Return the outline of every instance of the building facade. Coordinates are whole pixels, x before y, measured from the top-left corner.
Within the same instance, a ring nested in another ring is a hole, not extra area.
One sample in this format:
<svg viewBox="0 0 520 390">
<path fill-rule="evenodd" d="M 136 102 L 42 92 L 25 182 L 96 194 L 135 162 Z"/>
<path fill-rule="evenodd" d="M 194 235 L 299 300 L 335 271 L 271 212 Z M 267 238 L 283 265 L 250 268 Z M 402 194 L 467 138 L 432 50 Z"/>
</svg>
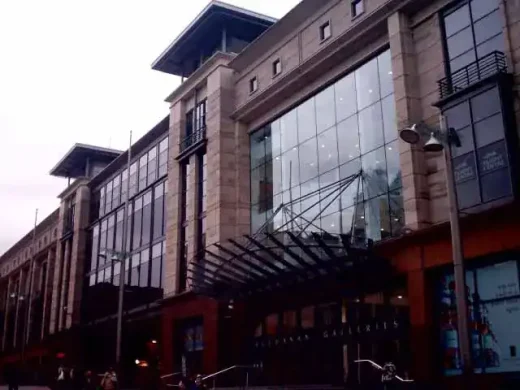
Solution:
<svg viewBox="0 0 520 390">
<path fill-rule="evenodd" d="M 456 313 L 444 154 L 404 143 L 398 131 L 414 124 L 440 129 L 442 116 L 462 142 L 451 150 L 465 259 L 473 365 L 483 389 L 514 380 L 520 370 L 520 340 L 511 325 L 518 321 L 520 226 L 518 222 L 518 106 L 517 87 L 520 3 L 509 0 L 304 0 L 279 20 L 213 0 L 153 64 L 151 68 L 181 77 L 183 82 L 167 98 L 170 114 L 125 153 L 77 145 L 51 173 L 76 179 L 60 196 L 61 207 L 1 257 L 2 345 L 5 360 L 63 355 L 80 364 L 90 365 L 101 352 L 109 365 L 116 345 L 103 337 L 114 333 L 120 265 L 110 254 L 125 253 L 124 362 L 127 377 L 136 379 L 151 367 L 159 367 L 166 380 L 176 381 L 175 373 L 211 373 L 235 365 L 248 365 L 250 378 L 260 384 L 334 384 L 374 377 L 372 369 L 355 363 L 359 359 L 396 362 L 400 376 L 457 385 L 462 369 Z M 218 377 L 220 384 L 243 380 L 246 371 L 240 367 Z M 88 339 L 67 351 L 65 340 Z M 128 197 L 129 212 L 126 221 L 123 206 Z M 123 242 L 123 226 L 127 226 L 126 249 Z"/>
</svg>

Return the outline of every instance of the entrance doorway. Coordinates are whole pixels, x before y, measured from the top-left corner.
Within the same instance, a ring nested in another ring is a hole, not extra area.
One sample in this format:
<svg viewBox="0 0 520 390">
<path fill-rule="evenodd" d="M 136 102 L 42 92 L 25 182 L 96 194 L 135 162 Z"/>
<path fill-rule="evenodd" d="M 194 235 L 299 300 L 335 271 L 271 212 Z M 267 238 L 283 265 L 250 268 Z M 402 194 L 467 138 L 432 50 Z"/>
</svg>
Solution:
<svg viewBox="0 0 520 390">
<path fill-rule="evenodd" d="M 367 384 L 374 380 L 380 381 L 380 374 L 369 364 L 355 362 L 359 360 L 371 360 L 381 365 L 390 361 L 396 365 L 399 373 L 406 373 L 410 364 L 409 358 L 408 319 L 408 302 L 404 291 L 392 294 L 378 293 L 355 299 L 342 299 L 335 301 L 296 307 L 271 313 L 260 320 L 253 339 L 252 356 L 255 364 L 262 366 L 262 383 L 268 385 L 315 384 L 340 385 L 346 382 Z"/>
</svg>

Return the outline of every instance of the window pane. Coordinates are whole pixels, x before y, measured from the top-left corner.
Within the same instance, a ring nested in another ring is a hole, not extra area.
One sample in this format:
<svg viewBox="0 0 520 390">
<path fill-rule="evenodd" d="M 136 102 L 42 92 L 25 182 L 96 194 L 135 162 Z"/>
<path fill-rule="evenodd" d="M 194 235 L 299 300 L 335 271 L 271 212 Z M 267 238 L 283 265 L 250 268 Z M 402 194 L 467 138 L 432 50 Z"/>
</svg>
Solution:
<svg viewBox="0 0 520 390">
<path fill-rule="evenodd" d="M 472 99 L 471 103 L 473 115 L 473 121 L 477 122 L 492 115 L 501 111 L 500 105 L 501 103 L 497 87 L 492 89 L 481 94 Z"/>
<path fill-rule="evenodd" d="M 474 125 L 476 142 L 478 148 L 502 139 L 504 139 L 503 119 L 501 114 L 498 114 L 479 122 Z"/>
<path fill-rule="evenodd" d="M 399 147 L 398 141 L 395 141 L 386 145 L 386 159 L 387 163 L 388 185 L 390 190 L 396 189 L 402 187 Z"/>
<path fill-rule="evenodd" d="M 253 204 L 260 203 L 262 186 L 265 184 L 265 166 L 263 165 L 251 171 L 251 201 Z"/>
<path fill-rule="evenodd" d="M 140 269 L 139 287 L 148 287 L 149 264 L 149 262 L 148 261 L 146 262 L 141 264 Z"/>
<path fill-rule="evenodd" d="M 477 174 L 476 170 L 475 157 L 473 152 L 462 156 L 457 157 L 453 159 L 453 167 L 455 179 L 455 183 L 461 183 L 468 180 L 472 180 L 476 178 Z"/>
<path fill-rule="evenodd" d="M 380 84 L 381 97 L 385 97 L 394 92 L 393 76 L 390 50 L 387 50 L 378 57 L 379 76 Z"/>
<path fill-rule="evenodd" d="M 316 115 L 317 129 L 318 133 L 329 128 L 335 124 L 336 118 L 335 109 L 335 105 L 334 86 L 330 86 L 316 96 Z M 299 124 L 300 127 L 300 121 Z"/>
<path fill-rule="evenodd" d="M 358 108 L 360 110 L 370 105 L 380 99 L 379 85 L 378 80 L 379 78 L 377 62 L 377 57 L 361 67 L 355 72 L 356 80 L 356 85 Z"/>
<path fill-rule="evenodd" d="M 452 74 L 457 71 L 466 66 L 476 61 L 475 52 L 475 51 L 472 47 L 470 50 L 459 56 L 455 58 L 450 61 L 450 70 Z"/>
<path fill-rule="evenodd" d="M 298 135 L 299 142 L 301 143 L 310 138 L 316 136 L 316 126 L 315 107 L 314 98 L 311 98 L 297 107 L 297 113 Z"/>
<path fill-rule="evenodd" d="M 502 33 L 502 18 L 498 9 L 496 11 L 483 18 L 475 23 L 474 22 L 475 38 L 477 45 L 485 41 L 494 36 Z"/>
<path fill-rule="evenodd" d="M 339 176 L 339 169 L 335 169 L 320 176 L 319 180 L 320 184 L 321 211 L 323 215 L 334 213 L 339 211 L 340 199 L 339 201 L 340 189 L 338 184 Z"/>
<path fill-rule="evenodd" d="M 382 110 L 380 101 L 362 111 L 359 114 L 359 129 L 361 149 L 361 153 L 363 154 L 373 150 L 383 145 L 384 141 L 383 133 Z"/>
<path fill-rule="evenodd" d="M 404 210 L 402 191 L 401 189 L 393 191 L 389 193 L 390 206 L 390 222 L 392 230 L 392 235 L 395 236 L 399 235 L 405 225 Z"/>
<path fill-rule="evenodd" d="M 453 128 L 456 130 L 461 129 L 471 124 L 471 119 L 468 101 L 458 105 L 445 111 L 444 114 L 446 116 L 447 126 Z"/>
<path fill-rule="evenodd" d="M 300 182 L 299 171 L 298 149 L 295 146 L 294 148 L 285 153 L 281 158 L 282 160 L 282 184 L 284 190 L 289 188 L 295 185 Z M 313 155 L 316 156 L 316 151 Z"/>
<path fill-rule="evenodd" d="M 319 167 L 320 174 L 329 171 L 334 168 L 338 167 L 338 146 L 336 134 L 336 128 L 332 127 L 319 135 L 318 138 Z"/>
<path fill-rule="evenodd" d="M 338 212 L 324 216 L 321 217 L 321 228 L 327 232 L 331 234 L 339 234 L 341 229 L 340 228 L 340 214 L 341 213 Z"/>
<path fill-rule="evenodd" d="M 459 32 L 447 39 L 447 43 L 449 55 L 449 58 L 452 59 L 467 51 L 470 48 L 474 46 L 472 32 L 471 27 L 469 27 Z"/>
<path fill-rule="evenodd" d="M 275 120 L 272 124 L 267 126 L 265 131 L 268 138 L 266 145 L 266 149 L 267 159 L 273 158 L 280 155 L 281 151 L 281 137 L 280 120 Z"/>
<path fill-rule="evenodd" d="M 498 8 L 499 4 L 499 0 L 472 0 L 471 5 L 472 16 L 474 21 L 478 20 L 485 15 Z"/>
<path fill-rule="evenodd" d="M 388 200 L 388 195 L 384 195 L 372 199 L 365 202 L 365 218 L 367 238 L 377 241 L 390 236 L 391 232 L 390 221 L 390 216 Z"/>
<path fill-rule="evenodd" d="M 451 13 L 444 18 L 446 36 L 448 37 L 459 31 L 464 28 L 470 25 L 469 7 L 466 5 Z"/>
<path fill-rule="evenodd" d="M 395 97 L 393 94 L 382 100 L 383 123 L 384 129 L 384 134 L 385 142 L 387 143 L 397 139 L 398 134 L 397 127 L 396 116 Z"/>
<path fill-rule="evenodd" d="M 512 195 L 510 172 L 509 168 L 505 168 L 491 173 L 481 177 L 481 181 L 483 202 L 486 202 Z"/>
<path fill-rule="evenodd" d="M 452 154 L 453 157 L 457 157 L 468 153 L 474 150 L 474 146 L 473 133 L 471 126 L 465 128 L 457 131 L 457 133 L 461 143 L 461 147 L 451 146 Z"/>
<path fill-rule="evenodd" d="M 480 197 L 480 192 L 477 179 L 473 179 L 462 183 L 456 186 L 458 205 L 459 209 L 463 210 L 463 209 L 471 207 L 476 205 L 481 202 Z"/>
<path fill-rule="evenodd" d="M 306 182 L 301 185 L 301 197 L 302 195 L 301 209 L 304 214 L 305 218 L 310 219 L 314 218 L 320 211 L 320 196 L 319 189 L 320 187 L 319 180 L 316 176 L 316 178 Z"/>
<path fill-rule="evenodd" d="M 359 157 L 360 152 L 359 143 L 358 120 L 357 114 L 347 119 L 337 125 L 338 146 L 339 152 L 339 158 L 340 164 L 347 162 L 355 158 Z"/>
<path fill-rule="evenodd" d="M 295 147 L 298 143 L 298 130 L 297 125 L 296 110 L 292 110 L 283 116 L 280 120 L 280 124 L 282 145 L 282 152 L 284 152 L 291 148 Z"/>
<path fill-rule="evenodd" d="M 254 168 L 265 163 L 266 153 L 266 136 L 263 128 L 262 129 L 252 134 L 250 138 L 251 168 Z"/>
<path fill-rule="evenodd" d="M 336 112 L 337 120 L 338 122 L 349 117 L 356 112 L 357 108 L 357 100 L 356 91 L 355 78 L 354 74 L 349 74 L 338 81 L 335 85 L 335 92 Z"/>
<path fill-rule="evenodd" d="M 383 147 L 372 152 L 362 156 L 363 182 L 363 186 L 365 198 L 368 199 L 380 195 L 388 190 L 388 182 L 386 170 L 385 151 Z"/>
<path fill-rule="evenodd" d="M 488 40 L 477 46 L 477 55 L 479 59 L 494 51 L 498 51 L 503 52 L 505 51 L 505 40 L 504 35 L 500 34 Z"/>
<path fill-rule="evenodd" d="M 269 161 L 266 166 L 266 172 L 267 182 L 271 184 L 271 194 L 276 194 L 282 192 L 282 160 L 280 156 L 276 156 L 273 160 Z"/>
<path fill-rule="evenodd" d="M 251 230 L 253 233 L 257 231 L 266 221 L 266 216 L 267 214 L 265 209 L 264 208 L 260 208 L 260 205 L 256 204 L 258 205 L 253 205 L 251 208 Z"/>
<path fill-rule="evenodd" d="M 478 150 L 478 157 L 480 174 L 484 175 L 493 171 L 508 167 L 508 157 L 505 142 L 501 141 L 490 145 L 483 147 Z"/>
<path fill-rule="evenodd" d="M 346 208 L 350 206 L 359 201 L 362 201 L 362 193 L 363 191 L 361 179 L 357 178 L 352 181 L 350 185 L 347 186 L 341 195 L 341 209 Z M 361 169 L 361 160 L 358 158 L 340 167 L 340 178 L 345 179 L 350 177 L 359 173 Z M 349 181 L 345 180 L 345 185 L 347 185 Z"/>
<path fill-rule="evenodd" d="M 316 138 L 313 138 L 300 145 L 299 151 L 300 163 L 300 179 L 302 183 L 318 175 L 317 148 L 317 142 Z"/>
</svg>

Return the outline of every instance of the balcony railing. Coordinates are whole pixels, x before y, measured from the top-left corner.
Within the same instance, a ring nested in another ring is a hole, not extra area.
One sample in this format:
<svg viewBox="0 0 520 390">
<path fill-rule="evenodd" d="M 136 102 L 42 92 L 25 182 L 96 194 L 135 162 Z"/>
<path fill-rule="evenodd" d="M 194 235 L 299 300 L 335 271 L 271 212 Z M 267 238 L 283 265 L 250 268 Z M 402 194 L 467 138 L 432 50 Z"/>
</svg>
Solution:
<svg viewBox="0 0 520 390">
<path fill-rule="evenodd" d="M 206 135 L 206 129 L 207 128 L 203 127 L 189 135 L 182 140 L 180 144 L 180 152 L 182 153 L 192 146 L 196 144 L 205 139 Z"/>
<path fill-rule="evenodd" d="M 454 72 L 445 78 L 438 81 L 440 96 L 443 99 L 472 85 L 482 80 L 494 75 L 507 73 L 507 66 L 505 54 L 499 51 L 495 51 Z"/>
</svg>

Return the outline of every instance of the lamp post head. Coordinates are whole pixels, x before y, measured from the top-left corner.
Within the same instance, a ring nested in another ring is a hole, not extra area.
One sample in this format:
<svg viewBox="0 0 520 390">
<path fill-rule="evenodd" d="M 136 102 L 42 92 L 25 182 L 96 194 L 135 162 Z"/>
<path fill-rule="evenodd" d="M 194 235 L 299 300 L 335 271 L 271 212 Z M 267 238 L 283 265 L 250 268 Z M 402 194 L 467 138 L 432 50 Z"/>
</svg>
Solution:
<svg viewBox="0 0 520 390">
<path fill-rule="evenodd" d="M 400 138 L 405 142 L 411 144 L 417 144 L 420 140 L 420 135 L 417 129 L 417 126 L 418 125 L 414 124 L 410 127 L 409 127 L 402 129 L 399 133 Z"/>
<path fill-rule="evenodd" d="M 430 139 L 425 143 L 424 147 L 424 151 L 427 152 L 438 152 L 443 150 L 444 149 L 444 145 L 437 138 L 433 132 L 432 132 L 430 136 Z"/>
</svg>

